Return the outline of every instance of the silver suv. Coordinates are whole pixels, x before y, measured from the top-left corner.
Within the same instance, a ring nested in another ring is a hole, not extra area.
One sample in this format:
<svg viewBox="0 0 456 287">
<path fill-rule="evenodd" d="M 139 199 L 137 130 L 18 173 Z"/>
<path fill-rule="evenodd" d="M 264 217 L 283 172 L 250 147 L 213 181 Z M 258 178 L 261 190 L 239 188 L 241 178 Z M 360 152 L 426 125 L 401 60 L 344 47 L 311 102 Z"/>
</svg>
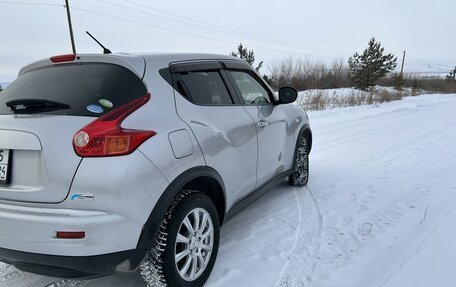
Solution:
<svg viewBox="0 0 456 287">
<path fill-rule="evenodd" d="M 289 87 L 280 88 L 277 96 L 245 61 L 228 56 L 199 54 L 95 55 L 70 55 L 54 56 L 21 68 L 18 78 L 0 93 L 0 260 L 29 272 L 65 278 L 89 278 L 120 272 L 131 272 L 140 269 L 147 286 L 202 286 L 208 278 L 215 263 L 219 245 L 219 229 L 223 222 L 287 177 L 290 185 L 306 185 L 308 177 L 308 159 L 312 138 L 307 116 L 303 109 L 291 104 L 297 97 L 297 91 Z"/>
</svg>

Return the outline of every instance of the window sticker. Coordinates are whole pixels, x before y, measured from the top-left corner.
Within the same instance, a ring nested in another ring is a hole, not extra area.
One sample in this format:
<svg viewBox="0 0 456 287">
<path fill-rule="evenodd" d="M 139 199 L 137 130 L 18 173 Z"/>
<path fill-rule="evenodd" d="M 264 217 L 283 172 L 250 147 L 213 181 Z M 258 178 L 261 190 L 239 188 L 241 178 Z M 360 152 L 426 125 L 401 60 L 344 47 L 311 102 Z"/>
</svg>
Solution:
<svg viewBox="0 0 456 287">
<path fill-rule="evenodd" d="M 100 99 L 99 102 L 99 104 L 103 106 L 104 107 L 108 108 L 112 108 L 113 106 L 112 102 L 106 99 Z"/>
<path fill-rule="evenodd" d="M 87 110 L 93 113 L 98 113 L 96 114 L 103 113 L 104 109 L 99 105 L 95 104 L 91 104 L 87 106 Z"/>
</svg>

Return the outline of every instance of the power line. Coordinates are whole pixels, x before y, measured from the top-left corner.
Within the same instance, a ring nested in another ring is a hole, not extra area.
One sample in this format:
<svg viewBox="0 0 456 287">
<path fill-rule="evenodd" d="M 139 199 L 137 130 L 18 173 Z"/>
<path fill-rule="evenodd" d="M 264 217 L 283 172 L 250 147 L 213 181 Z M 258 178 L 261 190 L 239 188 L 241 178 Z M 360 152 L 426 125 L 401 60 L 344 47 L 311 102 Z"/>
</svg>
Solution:
<svg viewBox="0 0 456 287">
<path fill-rule="evenodd" d="M 44 3 L 26 2 L 20 2 L 14 1 L 16 2 L 4 1 L 0 1 L 0 4 L 5 4 L 22 5 L 40 6 L 61 7 L 63 7 L 65 6 L 60 4 Z"/>
<path fill-rule="evenodd" d="M 205 39 L 222 42 L 232 44 L 234 43 L 229 41 L 209 37 L 181 31 L 165 27 L 150 24 L 138 21 L 120 17 L 115 16 L 99 12 L 94 11 L 87 9 L 71 6 L 72 9 L 80 11 L 91 14 L 93 14 L 113 19 L 126 22 L 153 28 L 172 32 L 186 35 Z"/>
<path fill-rule="evenodd" d="M 128 21 L 132 23 L 153 27 L 158 29 L 162 29 L 191 36 L 222 42 L 233 44 L 239 44 L 232 42 L 194 34 L 163 27 L 151 25 L 149 24 L 123 18 L 113 16 L 93 11 L 86 9 L 74 7 L 75 9 L 89 13 L 97 14 L 102 16 L 109 17 L 115 19 L 124 21 Z M 243 33 L 232 30 L 234 33 L 228 33 L 215 29 L 210 29 L 209 27 L 205 27 L 201 25 L 196 25 L 188 22 L 176 20 L 171 18 L 149 13 L 136 9 L 113 3 L 108 2 L 103 0 L 97 0 L 100 2 L 141 13 L 184 24 L 198 27 L 215 31 L 236 36 Z M 65 5 L 53 4 L 47 3 L 25 2 L 20 2 L 0 1 L 0 3 L 5 4 L 23 5 L 42 6 L 61 7 L 65 7 Z M 147 8 L 157 10 L 163 13 L 167 13 L 164 11 L 152 8 L 146 5 L 139 4 L 132 1 L 127 1 L 135 4 L 147 7 Z M 246 37 L 248 38 L 261 41 L 262 37 Z M 288 45 L 289 47 L 303 49 L 296 45 Z M 168 13 L 176 17 L 186 18 L 187 17 L 177 16 L 179 15 Z M 268 42 L 280 42 L 282 41 L 270 40 L 268 38 Z M 319 57 L 321 56 L 306 54 L 302 55 Z M 280 50 L 268 49 L 273 51 L 284 52 Z M 189 18 L 187 18 L 193 21 L 196 21 Z M 204 23 L 205 22 L 199 21 L 198 22 Z M 205 23 L 205 25 L 211 25 L 206 23 Z M 222 28 L 222 29 L 229 30 L 229 29 Z M 262 49 L 266 48 L 260 47 Z"/>
<path fill-rule="evenodd" d="M 204 39 L 208 40 L 221 42 L 230 44 L 231 45 L 237 45 L 238 43 L 230 41 L 201 35 L 192 33 L 185 32 L 178 30 L 174 29 L 142 22 L 121 17 L 119 17 L 87 9 L 71 6 L 72 9 L 83 12 L 97 15 L 117 20 L 135 24 L 162 30 L 168 31 L 185 35 Z M 271 48 L 267 48 L 253 45 L 248 45 L 251 47 L 256 49 L 265 50 L 282 53 L 293 54 L 304 56 L 321 58 L 325 58 L 336 59 L 341 57 L 336 57 L 317 55 L 288 51 L 280 50 Z"/>
<path fill-rule="evenodd" d="M 352 51 L 343 50 L 337 49 L 325 48 L 308 45 L 297 44 L 285 41 L 277 40 L 265 37 L 258 36 L 250 33 L 245 32 L 241 32 L 236 30 L 220 26 L 219 26 L 196 19 L 179 15 L 162 10 L 154 8 L 150 6 L 130 0 L 123 0 L 123 1 L 149 9 L 173 16 L 175 17 L 184 19 L 203 24 L 209 27 L 216 27 L 220 29 L 233 32 L 242 35 L 248 35 L 256 38 L 265 40 L 278 43 L 287 44 L 303 48 L 322 50 L 324 50 L 342 53 L 352 53 Z"/>
<path fill-rule="evenodd" d="M 187 20 L 185 21 L 175 19 L 165 16 L 159 15 L 134 8 L 103 0 L 96 0 L 99 2 L 118 7 L 139 13 L 171 21 L 217 32 L 238 37 L 240 36 L 248 39 L 267 43 L 282 46 L 304 50 L 313 50 L 317 52 L 328 53 L 338 53 L 345 54 L 352 53 L 351 51 L 347 51 L 334 49 L 330 49 L 304 45 L 283 41 L 267 38 L 244 32 L 242 32 L 211 24 L 191 18 L 182 16 L 162 10 L 154 8 L 150 6 L 133 1 L 128 0 L 124 0 L 125 2 L 145 8 L 165 14 L 177 18 Z"/>
<path fill-rule="evenodd" d="M 146 23 L 138 21 L 128 19 L 94 11 L 87 9 L 76 7 L 71 4 L 71 8 L 83 12 L 93 14 L 117 20 L 131 23 L 144 26 L 162 30 L 168 31 L 185 35 L 204 39 L 214 41 L 220 42 L 227 43 L 231 45 L 237 45 L 237 42 L 229 41 L 215 38 L 182 31 L 174 29 Z M 265 50 L 274 52 L 292 54 L 310 57 L 323 58 L 336 59 L 341 57 L 326 56 L 295 52 L 263 47 L 253 45 L 249 45 L 250 47 L 262 50 Z M 36 6 L 40 6 L 61 7 L 65 8 L 65 5 L 47 3 L 25 2 L 20 2 L 0 1 L 0 4 L 26 5 Z"/>
<path fill-rule="evenodd" d="M 109 2 L 105 0 L 97 0 L 97 1 L 122 8 L 175 22 L 211 30 L 235 36 L 242 36 L 251 40 L 267 42 L 276 45 L 284 46 L 303 50 L 306 49 L 314 49 L 318 52 L 325 53 L 350 53 L 352 52 L 342 50 L 321 48 L 312 46 L 301 45 L 289 42 L 276 40 L 244 32 L 240 32 L 235 30 L 215 25 L 191 18 L 172 13 L 130 0 L 124 0 L 125 2 L 162 13 L 178 18 L 184 19 L 189 21 L 180 21 L 172 18 L 150 13 L 137 9 Z M 172 32 L 208 40 L 237 45 L 235 42 L 212 37 L 205 36 L 193 33 L 186 32 L 179 30 L 124 18 L 77 7 L 71 6 L 73 9 L 88 13 L 94 14 L 113 19 L 153 28 Z M 340 59 L 340 57 L 334 56 L 319 55 L 289 51 L 278 49 L 262 47 L 263 46 L 248 45 L 251 47 L 257 49 L 270 51 L 274 52 L 292 54 L 310 57 L 334 59 Z M 410 63 L 406 64 L 406 66 L 412 65 L 432 67 L 440 70 L 437 73 L 446 73 L 445 68 L 451 68 L 450 66 L 439 64 L 431 64 L 422 59 L 415 57 L 408 57 L 426 64 Z M 65 5 L 46 3 L 28 2 L 24 1 L 18 2 L 4 1 L 0 1 L 0 4 L 25 5 L 38 6 L 61 7 L 65 7 Z M 426 71 L 416 73 L 436 73 Z M 188 23 L 190 21 L 196 23 Z"/>
<path fill-rule="evenodd" d="M 438 67 L 441 65 L 435 64 L 422 64 L 410 63 L 406 63 L 405 66 L 412 66 L 427 67 L 428 69 L 432 69 L 441 71 L 442 72 L 446 72 L 450 69 L 452 68 L 448 67 L 449 68 Z"/>
<path fill-rule="evenodd" d="M 426 60 L 413 56 L 409 56 L 413 61 L 413 58 L 416 62 L 412 65 L 428 66 L 426 67 L 439 66 L 444 68 L 438 68 L 436 69 L 440 69 L 447 68 L 451 69 L 454 67 L 447 65 L 432 63 L 430 63 Z M 417 62 L 421 62 L 422 63 L 417 63 Z"/>
</svg>

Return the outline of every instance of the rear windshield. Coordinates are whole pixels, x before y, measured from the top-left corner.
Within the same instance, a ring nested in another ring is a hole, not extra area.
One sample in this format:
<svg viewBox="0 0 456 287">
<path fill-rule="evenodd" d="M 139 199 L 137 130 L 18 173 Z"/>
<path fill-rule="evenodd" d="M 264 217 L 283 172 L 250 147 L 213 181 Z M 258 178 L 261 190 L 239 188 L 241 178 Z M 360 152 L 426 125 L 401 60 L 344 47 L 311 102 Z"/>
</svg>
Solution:
<svg viewBox="0 0 456 287">
<path fill-rule="evenodd" d="M 123 67 L 111 64 L 101 63 L 84 63 L 53 66 L 27 72 L 19 77 L 0 93 L 0 114 L 35 114 L 39 113 L 57 115 L 91 116 L 98 117 L 147 93 L 143 82 L 131 71 Z M 44 103 L 48 105 L 53 102 L 53 106 L 44 108 L 38 104 Z M 16 110 L 12 111 L 11 105 L 14 101 Z M 23 101 L 27 104 L 20 105 Z M 10 107 L 7 107 L 8 102 Z"/>
</svg>

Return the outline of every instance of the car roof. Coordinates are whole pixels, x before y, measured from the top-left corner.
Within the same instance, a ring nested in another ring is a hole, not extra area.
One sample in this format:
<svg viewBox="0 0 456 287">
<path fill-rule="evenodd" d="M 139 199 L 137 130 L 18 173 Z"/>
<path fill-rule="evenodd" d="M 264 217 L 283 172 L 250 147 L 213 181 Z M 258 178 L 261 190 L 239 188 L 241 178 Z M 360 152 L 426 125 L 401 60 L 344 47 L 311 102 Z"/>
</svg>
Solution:
<svg viewBox="0 0 456 287">
<path fill-rule="evenodd" d="M 241 59 L 231 56 L 218 54 L 198 53 L 146 53 L 142 54 L 135 54 L 147 58 L 157 60 L 163 60 L 171 62 L 183 61 L 198 60 L 239 60 Z M 135 55 L 134 53 L 129 55 Z"/>
<path fill-rule="evenodd" d="M 112 54 L 77 54 L 75 60 L 71 63 L 82 63 L 86 62 L 109 63 L 126 67 L 134 72 L 140 77 L 143 75 L 145 67 L 144 61 L 152 63 L 157 66 L 166 67 L 171 63 L 176 62 L 203 60 L 229 60 L 244 61 L 232 56 L 216 54 L 196 53 L 114 53 Z M 26 73 L 33 70 L 49 66 L 64 64 L 68 64 L 71 62 L 56 63 L 52 62 L 50 58 L 45 58 L 27 65 L 20 70 L 19 75 Z"/>
</svg>

